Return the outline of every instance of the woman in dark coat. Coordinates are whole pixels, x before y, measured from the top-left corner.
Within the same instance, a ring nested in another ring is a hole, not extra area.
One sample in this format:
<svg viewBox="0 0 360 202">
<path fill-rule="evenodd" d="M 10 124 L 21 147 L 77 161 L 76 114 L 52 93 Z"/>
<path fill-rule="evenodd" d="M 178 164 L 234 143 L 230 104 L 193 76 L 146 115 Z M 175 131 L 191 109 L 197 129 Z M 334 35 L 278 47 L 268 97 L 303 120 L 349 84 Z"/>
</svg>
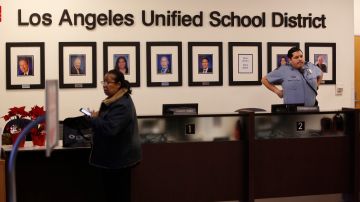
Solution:
<svg viewBox="0 0 360 202">
<path fill-rule="evenodd" d="M 90 164 L 96 167 L 100 170 L 104 190 L 108 201 L 130 201 L 131 191 L 131 170 L 141 159 L 141 149 L 140 138 L 138 132 L 138 127 L 136 111 L 130 95 L 131 93 L 129 82 L 124 79 L 124 75 L 117 70 L 111 70 L 105 74 L 103 83 L 103 90 L 107 97 L 102 103 L 98 112 L 92 112 L 91 117 L 91 123 L 94 131 L 92 149 L 90 157 Z"/>
</svg>

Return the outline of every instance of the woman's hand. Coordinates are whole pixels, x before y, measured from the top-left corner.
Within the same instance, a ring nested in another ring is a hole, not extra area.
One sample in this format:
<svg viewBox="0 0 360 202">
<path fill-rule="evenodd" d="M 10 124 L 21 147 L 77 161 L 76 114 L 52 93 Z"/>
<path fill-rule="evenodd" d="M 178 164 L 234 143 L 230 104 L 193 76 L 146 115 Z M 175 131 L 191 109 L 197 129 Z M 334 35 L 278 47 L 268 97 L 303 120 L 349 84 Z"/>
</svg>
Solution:
<svg viewBox="0 0 360 202">
<path fill-rule="evenodd" d="M 94 118 L 98 117 L 99 112 L 97 111 L 92 110 L 91 113 L 91 117 Z"/>
</svg>

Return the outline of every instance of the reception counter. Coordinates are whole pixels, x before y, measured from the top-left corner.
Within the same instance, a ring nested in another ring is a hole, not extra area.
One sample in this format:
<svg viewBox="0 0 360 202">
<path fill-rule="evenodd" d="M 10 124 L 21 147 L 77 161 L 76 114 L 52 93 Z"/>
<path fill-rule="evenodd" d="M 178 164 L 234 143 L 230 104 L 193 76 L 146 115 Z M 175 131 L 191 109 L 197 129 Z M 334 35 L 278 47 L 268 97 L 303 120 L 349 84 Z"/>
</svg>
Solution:
<svg viewBox="0 0 360 202">
<path fill-rule="evenodd" d="M 173 116 L 139 116 L 140 134 L 142 138 L 143 158 L 132 174 L 132 201 L 221 201 L 240 200 L 251 201 L 261 198 L 324 194 L 345 193 L 354 199 L 358 199 L 359 187 L 359 114 L 358 110 L 348 109 L 346 110 L 309 113 L 288 113 L 278 114 L 245 112 L 238 114 L 215 115 Z M 60 146 L 53 151 L 51 158 L 46 158 L 43 148 L 21 149 L 18 155 L 16 167 L 16 176 L 18 201 L 103 201 L 102 191 L 96 179 L 97 171 L 88 165 L 90 148 L 64 148 Z M 6 160 L 11 149 L 7 146 L 2 148 Z"/>
<path fill-rule="evenodd" d="M 0 159 L 0 202 L 4 202 L 6 201 L 6 197 L 5 180 L 5 161 Z"/>
</svg>

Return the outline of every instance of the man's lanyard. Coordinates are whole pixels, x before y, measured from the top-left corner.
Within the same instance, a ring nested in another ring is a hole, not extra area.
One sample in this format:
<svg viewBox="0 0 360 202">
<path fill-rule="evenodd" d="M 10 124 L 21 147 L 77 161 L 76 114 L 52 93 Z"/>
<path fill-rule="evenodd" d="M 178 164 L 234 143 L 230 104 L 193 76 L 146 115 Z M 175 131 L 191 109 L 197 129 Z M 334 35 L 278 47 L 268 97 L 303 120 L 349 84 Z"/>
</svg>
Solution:
<svg viewBox="0 0 360 202">
<path fill-rule="evenodd" d="M 304 69 L 302 69 L 302 72 L 299 68 L 298 70 L 301 75 L 302 75 L 308 86 L 312 89 L 316 96 L 319 94 L 317 92 L 313 87 L 308 81 L 305 77 L 304 74 Z"/>
</svg>

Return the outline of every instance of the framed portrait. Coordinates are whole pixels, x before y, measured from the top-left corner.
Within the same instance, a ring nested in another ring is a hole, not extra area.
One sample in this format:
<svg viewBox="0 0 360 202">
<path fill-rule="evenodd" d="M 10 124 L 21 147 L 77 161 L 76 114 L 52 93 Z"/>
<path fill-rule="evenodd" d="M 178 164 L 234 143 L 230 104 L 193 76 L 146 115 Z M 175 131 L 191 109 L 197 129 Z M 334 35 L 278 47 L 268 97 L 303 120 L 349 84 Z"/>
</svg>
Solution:
<svg viewBox="0 0 360 202">
<path fill-rule="evenodd" d="M 281 65 L 285 65 L 289 63 L 289 58 L 287 58 L 287 53 L 290 48 L 295 47 L 300 47 L 300 44 L 297 42 L 268 42 L 267 46 L 268 60 L 268 72 L 270 72 L 275 69 L 281 66 Z"/>
<path fill-rule="evenodd" d="M 276 66 L 277 68 L 283 65 L 285 65 L 289 64 L 289 60 L 290 61 L 287 55 L 288 54 L 277 54 L 276 57 L 276 62 L 277 60 Z"/>
<path fill-rule="evenodd" d="M 104 71 L 104 75 L 108 70 L 113 69 L 117 69 L 124 74 L 126 81 L 127 79 L 132 87 L 140 87 L 140 42 L 103 42 L 103 55 Z"/>
<path fill-rule="evenodd" d="M 6 89 L 43 89 L 45 86 L 45 57 L 44 53 L 45 45 L 43 42 L 11 42 L 6 44 Z"/>
<path fill-rule="evenodd" d="M 86 55 L 84 54 L 70 54 L 69 57 L 69 68 L 70 76 L 86 76 Z"/>
<path fill-rule="evenodd" d="M 172 54 L 158 54 L 156 55 L 157 61 L 157 74 L 172 74 Z"/>
<path fill-rule="evenodd" d="M 96 42 L 59 42 L 59 88 L 96 88 L 96 79 L 97 81 L 96 72 Z"/>
<path fill-rule="evenodd" d="M 189 86 L 221 86 L 223 83 L 222 76 L 223 78 L 222 57 L 222 42 L 188 42 L 188 60 L 189 72 L 188 70 L 189 78 Z"/>
<path fill-rule="evenodd" d="M 325 84 L 336 84 L 336 43 L 305 43 L 305 60 L 310 62 L 318 66 L 323 73 L 323 78 L 322 83 Z"/>
<path fill-rule="evenodd" d="M 262 46 L 261 42 L 229 42 L 229 86 L 242 85 L 261 85 L 262 69 Z"/>
<path fill-rule="evenodd" d="M 147 42 L 146 48 L 147 50 L 147 86 L 153 87 L 156 86 L 182 86 L 182 42 Z"/>
</svg>

